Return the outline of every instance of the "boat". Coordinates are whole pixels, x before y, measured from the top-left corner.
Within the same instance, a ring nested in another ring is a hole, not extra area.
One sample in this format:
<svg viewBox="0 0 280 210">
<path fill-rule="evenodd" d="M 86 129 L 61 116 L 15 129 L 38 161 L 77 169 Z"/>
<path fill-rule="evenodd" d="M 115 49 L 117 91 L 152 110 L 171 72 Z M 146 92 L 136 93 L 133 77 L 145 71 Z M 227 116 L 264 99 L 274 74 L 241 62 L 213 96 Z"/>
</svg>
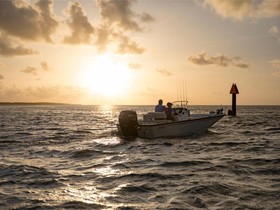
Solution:
<svg viewBox="0 0 280 210">
<path fill-rule="evenodd" d="M 143 115 L 143 119 L 138 119 L 136 111 L 132 110 L 124 110 L 120 112 L 119 117 L 119 124 L 117 124 L 118 130 L 121 136 L 126 137 L 138 137 L 151 139 L 163 137 L 180 137 L 194 135 L 203 133 L 221 119 L 225 116 L 222 108 L 210 112 L 205 114 L 192 114 L 190 110 L 187 106 L 182 106 L 182 101 L 178 101 L 176 102 L 172 102 L 172 104 L 181 104 L 173 107 L 172 109 L 173 119 L 171 120 L 166 119 L 166 114 L 163 112 L 149 112 Z"/>
</svg>

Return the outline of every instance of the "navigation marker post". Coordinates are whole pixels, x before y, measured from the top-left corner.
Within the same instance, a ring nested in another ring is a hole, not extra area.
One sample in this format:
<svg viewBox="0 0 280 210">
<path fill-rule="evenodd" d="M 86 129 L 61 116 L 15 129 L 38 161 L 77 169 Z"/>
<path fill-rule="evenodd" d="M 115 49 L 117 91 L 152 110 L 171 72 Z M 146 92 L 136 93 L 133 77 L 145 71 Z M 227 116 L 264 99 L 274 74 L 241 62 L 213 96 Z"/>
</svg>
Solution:
<svg viewBox="0 0 280 210">
<path fill-rule="evenodd" d="M 233 83 L 230 91 L 230 94 L 232 94 L 232 110 L 228 110 L 228 115 L 232 115 L 235 116 L 236 114 L 236 94 L 240 94 L 239 93 L 238 89 L 235 83 Z"/>
</svg>

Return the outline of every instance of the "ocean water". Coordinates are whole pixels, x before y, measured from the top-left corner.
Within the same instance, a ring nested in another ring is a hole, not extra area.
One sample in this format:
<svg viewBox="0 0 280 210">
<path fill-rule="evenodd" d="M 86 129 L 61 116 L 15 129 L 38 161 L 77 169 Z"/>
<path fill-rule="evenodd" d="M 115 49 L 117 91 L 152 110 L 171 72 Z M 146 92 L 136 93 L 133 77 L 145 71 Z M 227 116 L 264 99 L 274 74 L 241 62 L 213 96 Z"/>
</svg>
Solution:
<svg viewBox="0 0 280 210">
<path fill-rule="evenodd" d="M 150 209 L 280 209 L 280 106 L 237 106 L 237 117 L 226 116 L 202 135 L 179 138 L 161 138 L 152 140 L 137 138 L 129 140 L 124 140 L 118 136 L 116 126 L 120 110 L 129 109 L 136 110 L 140 118 L 145 112 L 153 110 L 153 106 L 83 106 L 65 105 L 59 106 L 49 105 L 31 106 L 0 106 L 0 209 Z M 193 112 L 207 112 L 221 107 L 209 106 L 189 106 Z M 226 111 L 230 107 L 224 107 Z"/>
</svg>

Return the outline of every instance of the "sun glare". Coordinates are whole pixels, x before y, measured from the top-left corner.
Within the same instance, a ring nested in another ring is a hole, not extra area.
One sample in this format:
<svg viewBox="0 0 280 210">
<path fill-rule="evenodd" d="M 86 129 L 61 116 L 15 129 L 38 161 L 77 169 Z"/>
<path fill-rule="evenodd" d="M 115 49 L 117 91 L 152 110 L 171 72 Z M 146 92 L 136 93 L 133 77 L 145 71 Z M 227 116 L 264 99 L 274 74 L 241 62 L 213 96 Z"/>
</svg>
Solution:
<svg viewBox="0 0 280 210">
<path fill-rule="evenodd" d="M 84 87 L 89 88 L 91 92 L 104 96 L 109 97 L 117 96 L 123 94 L 128 87 L 130 82 L 131 76 L 130 72 L 127 66 L 117 61 L 113 56 L 107 55 L 103 55 L 97 57 L 91 58 L 87 58 L 82 61 L 82 68 L 83 74 L 82 72 L 81 82 Z"/>
</svg>

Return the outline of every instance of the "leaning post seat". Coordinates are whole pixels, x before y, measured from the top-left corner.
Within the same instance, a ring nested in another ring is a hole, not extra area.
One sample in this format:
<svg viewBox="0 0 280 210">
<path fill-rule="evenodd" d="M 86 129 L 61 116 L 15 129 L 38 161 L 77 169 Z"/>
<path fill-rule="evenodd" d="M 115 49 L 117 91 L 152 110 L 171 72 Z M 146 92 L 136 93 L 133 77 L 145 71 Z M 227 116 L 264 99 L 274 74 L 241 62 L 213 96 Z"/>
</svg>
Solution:
<svg viewBox="0 0 280 210">
<path fill-rule="evenodd" d="M 148 121 L 162 120 L 166 120 L 166 114 L 163 112 L 150 112 L 144 115 L 143 116 L 143 120 L 147 122 Z"/>
</svg>

